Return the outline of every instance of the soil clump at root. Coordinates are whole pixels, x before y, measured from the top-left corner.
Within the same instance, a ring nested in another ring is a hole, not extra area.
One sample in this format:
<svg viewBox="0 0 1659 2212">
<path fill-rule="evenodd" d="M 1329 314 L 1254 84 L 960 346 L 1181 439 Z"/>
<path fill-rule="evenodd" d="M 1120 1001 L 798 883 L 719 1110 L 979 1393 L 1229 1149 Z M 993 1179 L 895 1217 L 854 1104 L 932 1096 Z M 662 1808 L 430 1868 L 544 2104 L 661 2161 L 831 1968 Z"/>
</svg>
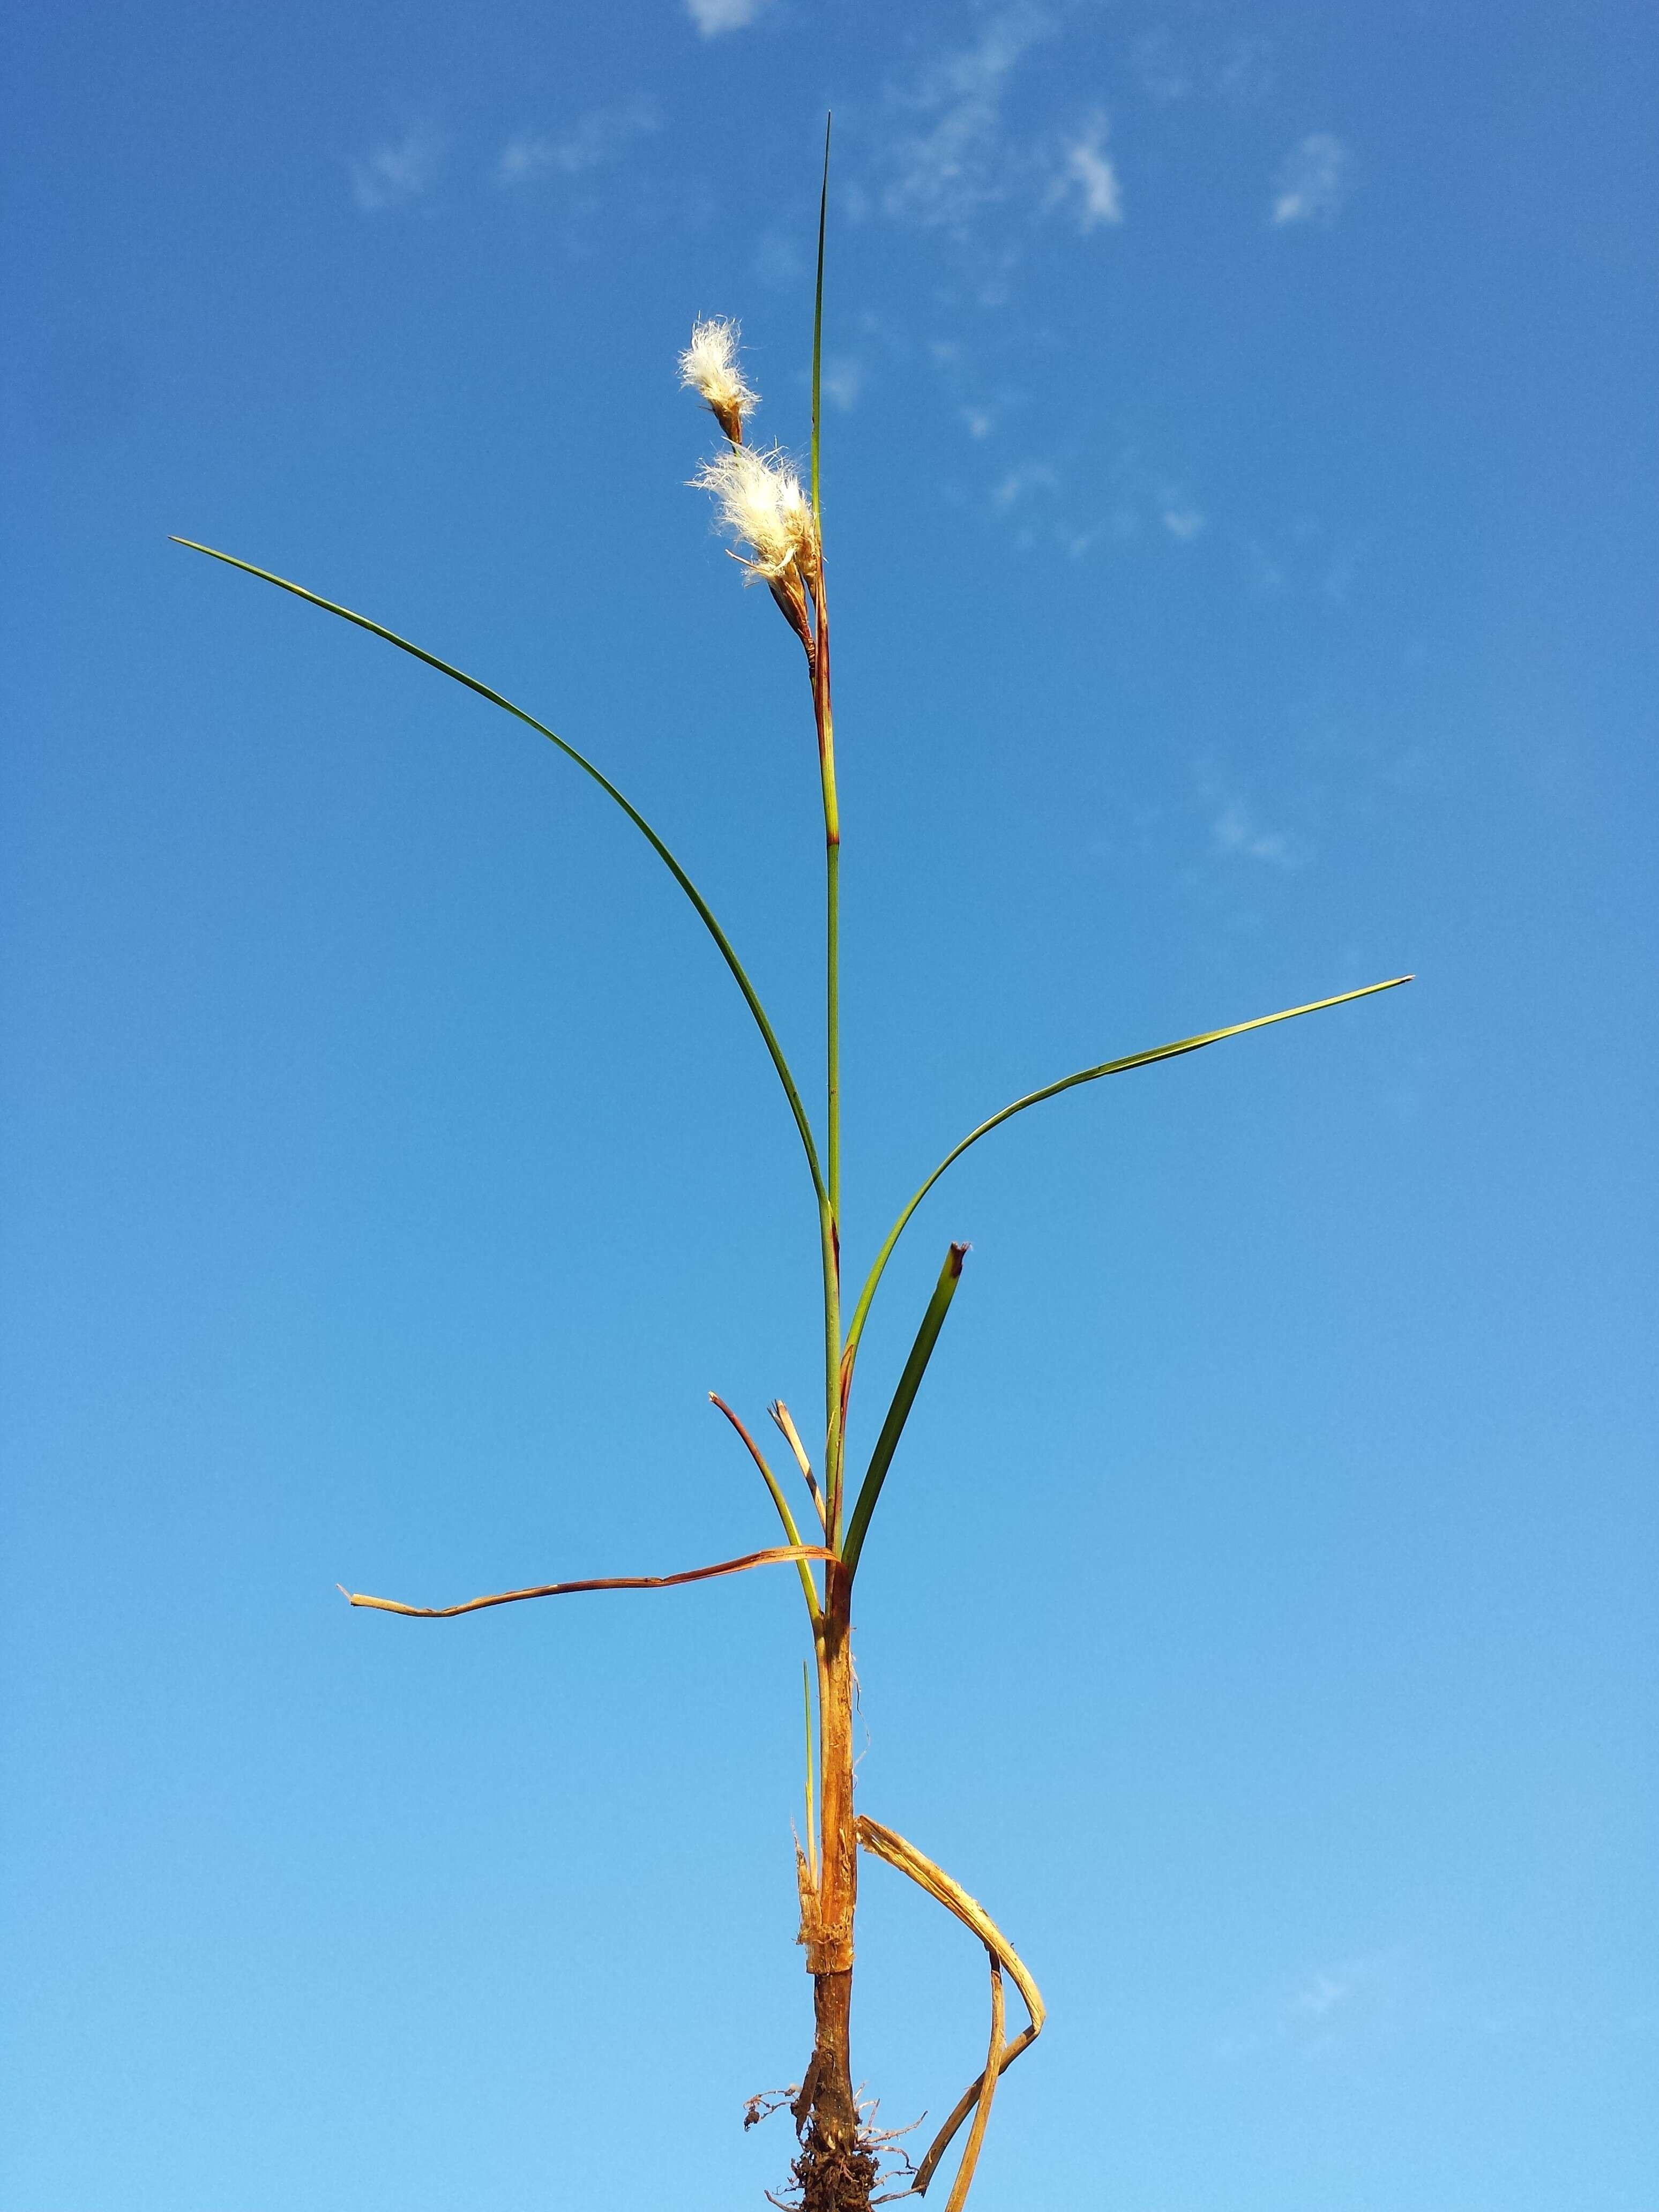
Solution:
<svg viewBox="0 0 1659 2212">
<path fill-rule="evenodd" d="M 804 2137 L 800 2154 L 791 2166 L 793 2186 L 799 2192 L 798 2212 L 867 2212 L 880 2172 L 877 2156 L 857 2135 L 849 2142 L 830 2142 L 814 2124 Z"/>
</svg>

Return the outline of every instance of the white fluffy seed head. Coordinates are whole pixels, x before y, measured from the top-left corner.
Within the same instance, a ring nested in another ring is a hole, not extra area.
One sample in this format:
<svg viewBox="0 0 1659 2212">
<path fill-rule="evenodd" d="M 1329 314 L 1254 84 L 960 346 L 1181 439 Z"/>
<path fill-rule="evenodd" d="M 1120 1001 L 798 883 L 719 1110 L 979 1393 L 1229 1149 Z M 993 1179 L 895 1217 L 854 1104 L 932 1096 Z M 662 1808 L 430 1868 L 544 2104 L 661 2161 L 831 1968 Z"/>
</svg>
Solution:
<svg viewBox="0 0 1659 2212">
<path fill-rule="evenodd" d="M 690 346 L 679 356 L 682 385 L 700 393 L 735 443 L 744 413 L 758 404 L 758 395 L 747 385 L 738 367 L 737 355 L 741 326 L 732 319 L 713 318 L 695 321 Z"/>
<path fill-rule="evenodd" d="M 796 566 L 810 578 L 817 566 L 817 535 L 810 502 L 789 458 L 777 448 L 765 453 L 735 445 L 704 464 L 693 483 L 716 496 L 721 526 L 732 534 L 751 580 L 779 580 Z"/>
</svg>

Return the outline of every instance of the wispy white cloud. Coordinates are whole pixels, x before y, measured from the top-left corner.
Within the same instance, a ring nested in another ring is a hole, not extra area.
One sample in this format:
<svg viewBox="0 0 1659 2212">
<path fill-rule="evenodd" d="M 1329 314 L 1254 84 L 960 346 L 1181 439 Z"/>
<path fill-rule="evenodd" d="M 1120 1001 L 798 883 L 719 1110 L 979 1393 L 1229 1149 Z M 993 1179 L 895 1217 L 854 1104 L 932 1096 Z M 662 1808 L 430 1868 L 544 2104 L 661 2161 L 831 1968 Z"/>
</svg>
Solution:
<svg viewBox="0 0 1659 2212">
<path fill-rule="evenodd" d="M 1240 522 L 1227 535 L 1252 589 L 1261 593 L 1292 592 L 1304 600 L 1318 596 L 1335 607 L 1349 605 L 1364 575 L 1368 549 L 1365 538 L 1336 532 L 1315 514 L 1301 513 L 1285 520 Z"/>
<path fill-rule="evenodd" d="M 1244 33 L 1232 38 L 1224 50 L 1217 70 L 1217 89 L 1224 99 L 1240 106 L 1249 106 L 1264 99 L 1273 85 L 1273 72 L 1270 45 L 1265 38 Z"/>
<path fill-rule="evenodd" d="M 1246 574 L 1252 587 L 1261 593 L 1274 593 L 1283 589 L 1286 580 L 1284 568 L 1279 557 L 1259 537 L 1244 532 L 1237 534 L 1236 542 L 1243 556 Z"/>
<path fill-rule="evenodd" d="M 1310 2057 L 1318 2056 L 1358 2039 L 1370 2039 L 1399 2028 L 1401 2007 L 1413 1978 L 1406 1960 L 1395 1952 L 1378 1952 L 1317 1967 L 1291 1990 L 1281 2016 L 1282 2033 Z"/>
<path fill-rule="evenodd" d="M 984 495 L 993 513 L 1013 524 L 1017 545 L 1054 550 L 1076 561 L 1097 552 L 1126 554 L 1137 544 L 1149 558 L 1158 547 L 1178 547 L 1177 559 L 1196 543 L 1224 528 L 1173 471 L 1166 473 L 1132 440 L 1112 454 L 1076 450 L 1054 458 L 1011 459 L 984 479 Z M 1234 802 L 1235 784 L 1207 772 L 1200 792 L 1211 823 L 1219 824 L 1218 848 L 1257 858 L 1277 857 L 1256 848 L 1273 836 Z M 1005 417 L 1023 414 L 1025 397 L 1017 387 L 994 392 L 969 388 L 955 395 L 957 417 L 970 438 L 982 441 L 1006 429 Z"/>
<path fill-rule="evenodd" d="M 358 209 L 367 214 L 376 214 L 408 206 L 425 194 L 435 181 L 445 150 L 441 140 L 426 126 L 417 125 L 398 140 L 385 142 L 349 164 L 352 191 Z"/>
<path fill-rule="evenodd" d="M 1103 118 L 1096 118 L 1080 136 L 1068 143 L 1064 149 L 1062 169 L 1049 193 L 1049 204 L 1066 204 L 1074 209 L 1079 228 L 1086 234 L 1103 224 L 1120 224 L 1123 219 L 1121 189 L 1114 165 L 1104 151 L 1106 127 Z"/>
<path fill-rule="evenodd" d="M 1240 858 L 1286 869 L 1297 867 L 1305 856 L 1300 843 L 1287 833 L 1264 826 L 1243 799 L 1235 796 L 1223 801 L 1211 821 L 1212 847 L 1218 856 Z M 1329 2011 L 1350 1993 L 1352 1981 L 1322 1973 L 1312 1977 L 1292 2002 L 1292 2011 L 1299 2017 L 1321 2017 L 1320 2008 Z"/>
<path fill-rule="evenodd" d="M 867 378 L 864 364 L 854 356 L 842 356 L 825 360 L 823 366 L 823 390 L 832 404 L 844 411 L 852 409 L 856 404 Z"/>
<path fill-rule="evenodd" d="M 883 152 L 886 178 L 878 204 L 893 219 L 974 235 L 975 298 L 981 307 L 1000 306 L 1008 295 L 1006 273 L 1019 258 L 1020 246 L 1005 229 L 996 256 L 978 218 L 999 208 L 1034 212 L 1064 209 L 1084 234 L 1125 219 L 1121 181 L 1107 146 L 1107 118 L 1097 111 L 1068 131 L 1022 130 L 1007 118 L 1016 71 L 1032 48 L 1064 28 L 1063 18 L 1028 0 L 1018 0 L 986 18 L 975 41 L 937 56 L 908 87 L 889 92 L 889 106 L 901 119 Z"/>
<path fill-rule="evenodd" d="M 1328 226 L 1340 212 L 1351 191 L 1352 158 L 1340 139 L 1328 133 L 1315 133 L 1303 139 L 1289 155 L 1279 172 L 1271 218 L 1275 226 L 1310 222 Z"/>
<path fill-rule="evenodd" d="M 711 38 L 747 27 L 757 18 L 770 0 L 686 0 L 686 11 L 703 38 Z"/>
<path fill-rule="evenodd" d="M 1237 2010 L 1231 2032 L 1219 2039 L 1218 2056 L 1258 2067 L 1378 2061 L 1387 2051 L 1410 2042 L 1423 2054 L 1455 2051 L 1464 2058 L 1474 2039 L 1540 2033 L 1552 2026 L 1551 2015 L 1534 2002 L 1506 1993 L 1494 2003 L 1492 1992 L 1447 1984 L 1414 1947 L 1395 1947 L 1332 1960 L 1279 1984 Z M 1436 1072 L 1424 1063 L 1419 1088 L 1434 1089 Z M 1392 1100 L 1406 1115 L 1416 1110 L 1415 1100 Z"/>
<path fill-rule="evenodd" d="M 1319 1968 L 1291 1996 L 1289 2007 L 1293 2015 L 1303 2019 L 1322 2020 L 1334 2011 L 1353 1999 L 1358 1980 L 1354 1966 L 1345 1966 L 1338 1969 Z"/>
<path fill-rule="evenodd" d="M 961 225 L 975 208 L 1006 197 L 1009 188 L 1009 154 L 1003 122 L 1003 101 L 1009 76 L 1024 53 L 1052 30 L 1048 17 L 1034 8 L 1021 6 L 1002 12 L 988 21 L 976 43 L 944 56 L 926 69 L 914 91 L 896 96 L 897 106 L 928 118 L 924 127 L 900 135 L 895 150 L 896 172 L 884 194 L 884 206 L 890 216 L 926 224 Z"/>
<path fill-rule="evenodd" d="M 792 232 L 774 227 L 763 233 L 756 248 L 751 264 L 755 275 L 766 284 L 781 289 L 800 283 L 807 265 L 800 241 Z"/>
<path fill-rule="evenodd" d="M 1149 97 L 1161 103 L 1177 101 L 1188 96 L 1194 90 L 1193 73 L 1168 27 L 1158 27 L 1138 37 L 1131 49 L 1131 63 L 1139 83 Z"/>
<path fill-rule="evenodd" d="M 641 99 L 624 105 L 592 111 L 561 136 L 520 133 L 507 143 L 495 166 L 496 181 L 505 186 L 528 182 L 550 175 L 580 176 L 616 158 L 630 142 L 659 128 L 657 112 L 650 100 Z"/>
<path fill-rule="evenodd" d="M 1032 461 L 1010 470 L 993 490 L 992 498 L 994 506 L 1006 512 L 1035 494 L 1052 494 L 1058 489 L 1059 480 L 1056 470 L 1049 464 Z"/>
<path fill-rule="evenodd" d="M 1268 41 L 1255 34 L 1236 34 L 1218 44 L 1200 40 L 1195 51 L 1179 42 L 1168 27 L 1157 27 L 1136 39 L 1130 48 L 1130 64 L 1141 90 L 1158 104 L 1170 104 L 1192 98 L 1218 97 L 1233 105 L 1249 105 L 1261 99 L 1271 87 L 1273 76 Z"/>
</svg>

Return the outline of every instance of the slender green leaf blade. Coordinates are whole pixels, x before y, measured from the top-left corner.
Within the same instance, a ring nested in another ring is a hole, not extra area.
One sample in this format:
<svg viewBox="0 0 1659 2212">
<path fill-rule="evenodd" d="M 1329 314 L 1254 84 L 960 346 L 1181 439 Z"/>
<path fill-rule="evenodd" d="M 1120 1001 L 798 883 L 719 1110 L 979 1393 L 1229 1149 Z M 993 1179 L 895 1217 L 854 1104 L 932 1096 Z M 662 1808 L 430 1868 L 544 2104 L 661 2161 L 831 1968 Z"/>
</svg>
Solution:
<svg viewBox="0 0 1659 2212">
<path fill-rule="evenodd" d="M 967 1245 L 952 1243 L 887 1413 L 858 1496 L 841 1552 L 849 1581 L 854 1572 L 872 1515 L 959 1281 Z"/>
<path fill-rule="evenodd" d="M 820 487 L 820 436 L 823 308 L 828 181 L 832 114 L 827 114 L 817 241 L 811 380 L 811 423 L 810 469 L 810 492 L 814 520 L 822 531 Z"/>
<path fill-rule="evenodd" d="M 867 1316 L 887 1263 L 915 1212 L 947 1170 L 980 1139 L 1018 1114 L 1073 1088 L 1106 1077 L 1194 1052 L 1218 1042 L 1396 988 L 1415 979 L 1407 974 L 1103 1063 L 1079 1071 L 1010 1103 L 975 1128 L 946 1155 L 905 1206 L 878 1254 L 863 1287 L 846 1334 L 848 1357 L 855 1357 Z"/>
<path fill-rule="evenodd" d="M 627 816 L 665 866 L 702 921 L 738 987 L 765 1044 L 787 1099 L 804 1149 L 822 1214 L 827 1204 L 825 1188 L 811 1127 L 792 1073 L 765 1010 L 731 943 L 708 904 L 672 852 L 645 817 L 595 764 L 552 730 L 503 695 L 374 621 L 242 559 L 203 544 L 174 535 L 172 541 L 267 582 L 383 640 L 460 684 L 537 732 L 588 775 Z"/>
</svg>

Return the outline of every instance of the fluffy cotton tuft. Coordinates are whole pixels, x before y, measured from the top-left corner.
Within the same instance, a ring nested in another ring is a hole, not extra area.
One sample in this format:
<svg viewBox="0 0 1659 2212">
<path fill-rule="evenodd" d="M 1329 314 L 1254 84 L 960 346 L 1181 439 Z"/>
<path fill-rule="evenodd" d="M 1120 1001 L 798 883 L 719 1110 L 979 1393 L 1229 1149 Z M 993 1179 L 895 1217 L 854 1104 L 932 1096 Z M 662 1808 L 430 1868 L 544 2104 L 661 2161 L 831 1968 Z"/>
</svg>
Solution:
<svg viewBox="0 0 1659 2212">
<path fill-rule="evenodd" d="M 796 567 L 808 578 L 815 572 L 817 557 L 817 537 L 811 506 L 793 464 L 780 449 L 766 453 L 735 445 L 705 464 L 693 483 L 714 494 L 719 504 L 720 524 L 733 536 L 750 578 L 777 583 Z"/>
<path fill-rule="evenodd" d="M 732 319 L 711 318 L 694 322 L 690 344 L 680 356 L 681 385 L 700 393 L 734 444 L 739 441 L 743 415 L 758 404 L 758 395 L 745 383 L 736 357 L 741 326 Z"/>
</svg>

